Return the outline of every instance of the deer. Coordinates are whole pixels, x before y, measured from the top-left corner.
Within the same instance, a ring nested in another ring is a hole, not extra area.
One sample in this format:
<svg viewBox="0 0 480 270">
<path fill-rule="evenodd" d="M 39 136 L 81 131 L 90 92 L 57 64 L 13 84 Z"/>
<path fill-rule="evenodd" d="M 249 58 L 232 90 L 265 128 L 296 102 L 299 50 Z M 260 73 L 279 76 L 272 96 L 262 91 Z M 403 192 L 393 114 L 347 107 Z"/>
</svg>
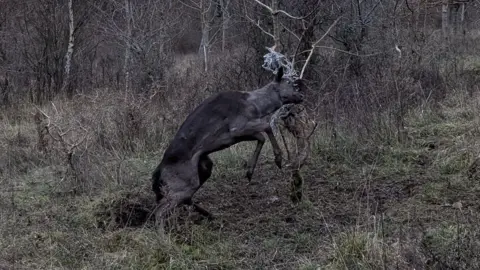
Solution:
<svg viewBox="0 0 480 270">
<path fill-rule="evenodd" d="M 303 80 L 284 77 L 283 67 L 279 67 L 273 80 L 261 88 L 251 91 L 235 91 L 221 92 L 206 99 L 197 106 L 186 118 L 171 141 L 164 153 L 163 158 L 152 174 L 152 189 L 156 197 L 156 210 L 155 214 L 156 224 L 163 228 L 164 220 L 175 208 L 181 205 L 188 205 L 201 214 L 211 220 L 214 216 L 194 202 L 192 198 L 197 191 L 211 176 L 213 167 L 209 154 L 226 149 L 238 143 L 248 141 L 256 141 L 256 147 L 252 156 L 247 162 L 247 170 L 246 177 L 251 181 L 260 153 L 266 140 L 265 133 L 271 143 L 274 155 L 274 162 L 278 168 L 282 170 L 282 153 L 267 117 L 286 104 L 298 104 L 304 101 Z"/>
</svg>

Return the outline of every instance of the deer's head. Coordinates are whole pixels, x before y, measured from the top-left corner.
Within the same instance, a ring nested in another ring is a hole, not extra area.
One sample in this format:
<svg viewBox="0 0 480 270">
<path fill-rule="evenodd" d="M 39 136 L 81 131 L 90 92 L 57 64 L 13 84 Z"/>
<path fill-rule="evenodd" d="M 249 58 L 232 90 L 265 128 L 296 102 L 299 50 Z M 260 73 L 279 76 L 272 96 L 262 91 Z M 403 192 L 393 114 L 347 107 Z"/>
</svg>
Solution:
<svg viewBox="0 0 480 270">
<path fill-rule="evenodd" d="M 298 79 L 284 78 L 283 75 L 283 67 L 280 67 L 276 75 L 273 85 L 274 90 L 277 91 L 280 97 L 283 104 L 295 103 L 295 104 L 303 102 L 304 98 L 304 93 L 302 85 L 302 79 Z"/>
</svg>

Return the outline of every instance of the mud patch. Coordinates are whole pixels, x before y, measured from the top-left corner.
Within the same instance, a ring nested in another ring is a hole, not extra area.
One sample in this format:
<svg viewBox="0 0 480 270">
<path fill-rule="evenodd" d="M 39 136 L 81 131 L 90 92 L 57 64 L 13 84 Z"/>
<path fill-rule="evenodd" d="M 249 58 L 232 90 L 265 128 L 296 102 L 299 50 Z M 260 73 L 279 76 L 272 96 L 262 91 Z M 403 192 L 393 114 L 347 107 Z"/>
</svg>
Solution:
<svg viewBox="0 0 480 270">
<path fill-rule="evenodd" d="M 93 214 L 97 228 L 107 231 L 112 231 L 124 228 L 155 227 L 155 212 L 156 204 L 154 198 L 144 190 L 121 191 L 114 194 L 110 194 L 93 203 Z M 165 228 L 169 230 L 191 222 L 198 224 L 203 222 L 207 219 L 195 211 L 190 207 L 185 205 L 181 205 L 177 207 L 166 221 Z"/>
<path fill-rule="evenodd" d="M 94 203 L 93 210 L 97 227 L 106 230 L 113 230 L 128 227 L 138 227 L 146 225 L 154 225 L 154 218 L 153 211 L 155 208 L 155 203 L 151 196 L 146 195 L 144 191 L 137 191 L 124 191 L 109 195 Z"/>
</svg>

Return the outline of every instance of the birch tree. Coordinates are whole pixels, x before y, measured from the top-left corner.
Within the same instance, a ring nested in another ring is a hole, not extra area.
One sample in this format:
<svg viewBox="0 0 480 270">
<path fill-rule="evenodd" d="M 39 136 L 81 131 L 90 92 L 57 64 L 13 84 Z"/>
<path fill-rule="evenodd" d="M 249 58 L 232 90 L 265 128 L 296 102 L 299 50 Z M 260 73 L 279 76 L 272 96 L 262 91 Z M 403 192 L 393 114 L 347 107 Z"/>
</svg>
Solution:
<svg viewBox="0 0 480 270">
<path fill-rule="evenodd" d="M 126 29 L 125 47 L 124 62 L 125 85 L 124 87 L 125 95 L 125 102 L 127 102 L 130 85 L 130 64 L 132 40 L 132 23 L 133 19 L 132 12 L 132 6 L 130 0 L 125 0 L 125 5 Z"/>
<path fill-rule="evenodd" d="M 98 57 L 109 61 L 117 68 L 120 75 L 117 81 L 121 81 L 118 86 L 124 93 L 125 100 L 130 92 L 140 90 L 147 91 L 162 78 L 163 73 L 171 63 L 173 56 L 169 51 L 172 47 L 172 40 L 182 32 L 185 26 L 180 18 L 185 17 L 185 12 L 180 9 L 180 4 L 171 3 L 161 0 L 138 1 L 124 0 L 106 0 L 106 5 L 96 4 L 98 22 L 98 28 L 104 38 L 101 45 L 109 51 Z"/>
<path fill-rule="evenodd" d="M 74 23 L 74 22 L 73 0 L 69 0 L 68 3 L 69 25 L 69 38 L 67 50 L 65 57 L 65 64 L 64 79 L 61 92 L 65 93 L 70 84 L 70 74 L 72 62 L 72 58 L 74 50 L 74 40 L 75 42 L 74 33 L 75 28 Z"/>
<path fill-rule="evenodd" d="M 193 10 L 199 14 L 200 23 L 201 27 L 201 38 L 200 45 L 198 51 L 199 55 L 202 55 L 204 59 L 204 70 L 208 72 L 208 62 L 209 56 L 210 46 L 214 37 L 211 37 L 210 33 L 215 19 L 215 9 L 216 1 L 212 0 L 191 0 L 189 1 L 180 1 L 183 5 Z"/>
<path fill-rule="evenodd" d="M 202 38 L 200 44 L 199 53 L 203 55 L 204 59 L 204 68 L 205 72 L 208 71 L 208 63 L 210 47 L 211 42 L 210 31 L 211 31 L 214 19 L 214 6 L 212 0 L 199 0 L 199 9 L 201 21 L 201 26 Z"/>
<path fill-rule="evenodd" d="M 230 26 L 230 21 L 231 17 L 230 10 L 230 0 L 220 0 L 220 3 L 222 11 L 222 52 L 226 51 L 225 50 L 227 35 L 228 30 Z"/>
<path fill-rule="evenodd" d="M 442 32 L 445 43 L 448 42 L 449 38 L 449 21 L 450 15 L 449 0 L 442 0 Z"/>
</svg>

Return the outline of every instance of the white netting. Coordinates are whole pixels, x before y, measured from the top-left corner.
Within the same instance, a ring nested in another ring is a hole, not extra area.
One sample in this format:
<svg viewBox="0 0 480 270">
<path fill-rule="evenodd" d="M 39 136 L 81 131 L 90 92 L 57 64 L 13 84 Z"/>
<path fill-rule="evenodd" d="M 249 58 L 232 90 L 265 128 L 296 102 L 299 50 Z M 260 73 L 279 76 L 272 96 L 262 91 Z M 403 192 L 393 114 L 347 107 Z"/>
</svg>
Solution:
<svg viewBox="0 0 480 270">
<path fill-rule="evenodd" d="M 276 74 L 281 65 L 284 69 L 284 77 L 286 77 L 294 79 L 298 77 L 296 72 L 291 61 L 288 60 L 286 56 L 267 47 L 268 53 L 263 56 L 264 58 L 264 64 L 261 66 L 265 69 L 270 71 L 274 74 Z"/>
<path fill-rule="evenodd" d="M 281 107 L 276 111 L 272 114 L 270 121 L 270 123 L 269 123 L 274 133 L 274 134 L 278 134 L 279 130 L 278 129 L 278 119 L 282 119 L 288 116 L 290 112 L 289 109 L 294 105 L 292 104 L 286 104 Z"/>
<path fill-rule="evenodd" d="M 279 68 L 283 65 L 284 72 L 283 76 L 289 78 L 293 80 L 298 78 L 297 72 L 295 70 L 292 62 L 288 60 L 286 56 L 278 52 L 277 52 L 270 48 L 267 48 L 269 52 L 263 56 L 264 58 L 264 64 L 261 66 L 265 69 L 270 71 L 274 74 L 277 74 Z M 278 119 L 284 118 L 289 115 L 289 110 L 293 105 L 291 104 L 284 105 L 272 114 L 270 121 L 270 125 L 274 133 L 278 135 L 278 123 L 277 125 Z"/>
</svg>

